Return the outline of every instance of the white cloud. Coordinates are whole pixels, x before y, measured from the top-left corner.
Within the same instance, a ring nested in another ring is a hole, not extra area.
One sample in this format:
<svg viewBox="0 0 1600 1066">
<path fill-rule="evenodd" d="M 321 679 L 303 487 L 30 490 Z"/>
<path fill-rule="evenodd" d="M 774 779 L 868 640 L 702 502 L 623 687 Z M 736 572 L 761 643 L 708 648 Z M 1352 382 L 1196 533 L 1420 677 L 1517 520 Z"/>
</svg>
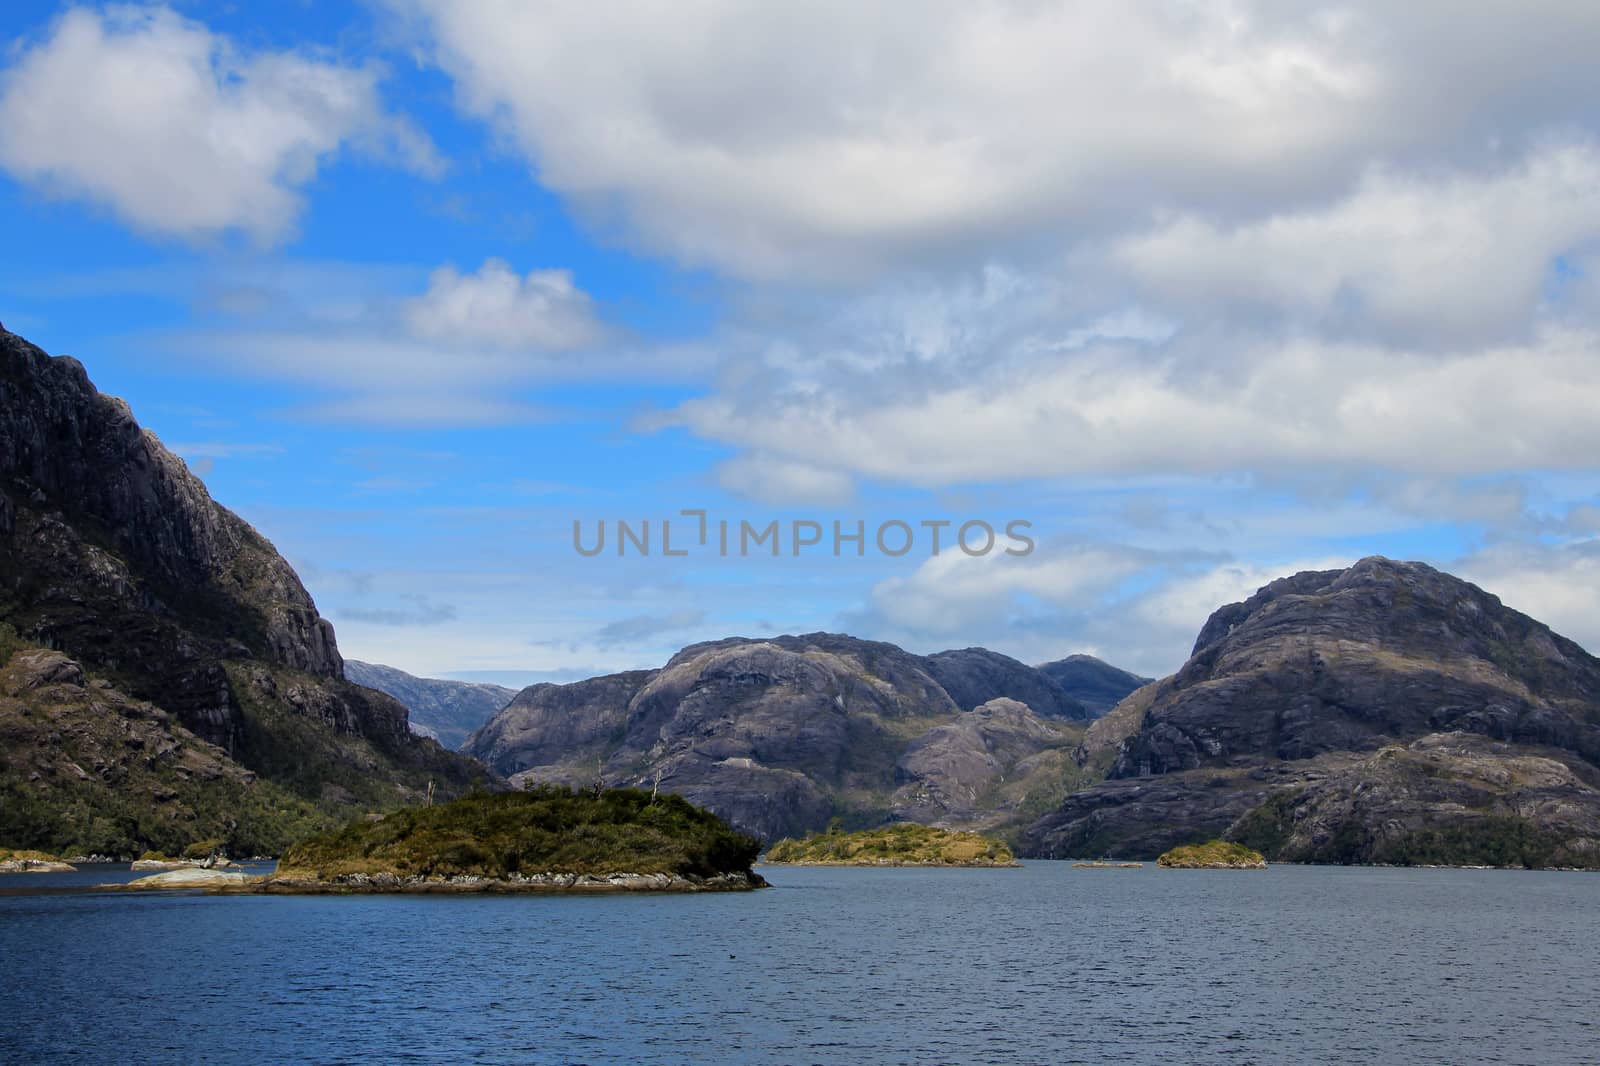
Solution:
<svg viewBox="0 0 1600 1066">
<path fill-rule="evenodd" d="M 967 352 L 963 373 L 923 378 L 904 366 L 861 380 L 827 365 L 760 378 L 682 404 L 673 417 L 705 437 L 868 477 L 932 486 L 998 479 L 1157 472 L 1211 473 L 1352 467 L 1463 477 L 1540 468 L 1588 468 L 1599 448 L 1600 334 L 1584 329 L 1543 327 L 1531 341 L 1450 354 L 1398 351 L 1367 343 L 1234 335 L 1182 337 L 1160 347 L 1101 344 L 1066 353 L 1051 353 L 1047 320 L 1036 336 L 1010 337 L 998 353 Z"/>
<path fill-rule="evenodd" d="M 433 173 L 441 166 L 428 139 L 410 124 L 384 112 L 377 93 L 378 69 L 295 52 L 248 52 L 167 8 L 112 7 L 103 12 L 72 7 L 55 23 L 47 38 L 24 47 L 0 78 L 0 166 L 49 194 L 102 204 L 142 231 L 194 239 L 237 228 L 263 241 L 279 238 L 292 227 L 302 205 L 298 190 L 314 177 L 319 165 L 347 145 L 390 156 L 420 172 Z"/>
<path fill-rule="evenodd" d="M 1112 255 L 1153 295 L 1169 302 L 1188 316 L 1209 316 L 1221 308 L 1246 308 L 1340 328 L 1369 326 L 1410 339 L 1472 342 L 1521 335 L 1541 301 L 1551 265 L 1557 256 L 1582 251 L 1600 237 L 1600 149 L 1588 142 L 1541 149 L 1502 173 L 1421 177 L 1381 169 L 1370 172 L 1349 196 L 1329 206 L 1292 212 L 1230 227 L 1187 216 L 1120 243 Z"/>
<path fill-rule="evenodd" d="M 1298 210 L 1345 194 L 1378 159 L 1486 164 L 1542 129 L 1594 122 L 1587 102 L 1600 90 L 1600 9 L 1584 4 L 1414 3 L 1131 5 L 1105 0 L 1060 6 L 951 0 L 863 5 L 834 0 L 783 8 L 705 0 L 668 4 L 513 3 L 509 0 L 392 0 L 417 19 L 467 111 L 495 122 L 549 186 L 661 252 L 749 276 L 826 279 L 1008 246 L 1056 242 L 1143 225 L 1153 209 L 1248 219 Z"/>
<path fill-rule="evenodd" d="M 462 275 L 452 266 L 440 267 L 431 274 L 428 291 L 406 304 L 403 314 L 410 332 L 417 337 L 454 344 L 483 344 L 506 349 L 524 348 L 546 351 L 572 349 L 595 343 L 604 335 L 595 317 L 591 298 L 575 286 L 570 272 L 563 270 L 537 270 L 520 277 L 504 260 L 488 259 L 476 273 Z"/>
<path fill-rule="evenodd" d="M 821 468 L 799 460 L 783 459 L 761 454 L 749 454 L 719 464 L 716 473 L 722 487 L 742 497 L 778 506 L 795 505 L 831 506 L 849 502 L 855 494 L 854 480 L 847 474 Z"/>
<path fill-rule="evenodd" d="M 199 368 L 292 385 L 304 394 L 292 413 L 311 420 L 404 427 L 500 424 L 549 419 L 551 412 L 521 393 L 546 382 L 629 375 L 633 380 L 684 374 L 683 366 L 705 367 L 709 359 L 692 346 L 651 350 L 623 342 L 599 321 L 594 302 L 563 269 L 538 269 L 521 276 L 503 260 L 489 259 L 477 271 L 464 274 L 447 265 L 432 271 L 273 259 L 268 263 L 216 264 L 208 279 L 175 279 L 177 292 L 198 290 L 208 316 L 206 323 L 161 334 L 150 347 Z M 217 294 L 240 294 L 220 301 Z"/>
</svg>

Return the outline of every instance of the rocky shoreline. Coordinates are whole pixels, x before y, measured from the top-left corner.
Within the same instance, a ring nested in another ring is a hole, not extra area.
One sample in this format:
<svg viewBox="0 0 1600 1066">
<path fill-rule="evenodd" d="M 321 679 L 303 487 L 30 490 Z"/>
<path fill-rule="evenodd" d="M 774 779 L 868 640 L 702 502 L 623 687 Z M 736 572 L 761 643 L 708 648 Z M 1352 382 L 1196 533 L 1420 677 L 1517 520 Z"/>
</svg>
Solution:
<svg viewBox="0 0 1600 1066">
<path fill-rule="evenodd" d="M 1020 868 L 1021 863 L 1013 859 L 1009 861 L 924 861 L 878 858 L 864 858 L 853 860 L 804 860 L 782 861 L 763 860 L 759 865 L 767 866 L 816 867 L 901 867 L 924 868 L 972 868 L 999 869 Z"/>
<path fill-rule="evenodd" d="M 454 894 L 497 894 L 657 892 L 682 893 L 753 890 L 770 886 L 755 872 L 734 872 L 705 877 L 659 873 L 617 873 L 605 875 L 546 873 L 496 878 L 467 875 L 444 877 L 401 876 L 389 873 L 343 875 L 332 879 L 276 875 L 254 876 L 217 870 L 192 869 L 158 874 L 126 883 L 98 886 L 103 889 L 122 891 L 203 891 L 214 894 L 249 895 Z"/>
</svg>

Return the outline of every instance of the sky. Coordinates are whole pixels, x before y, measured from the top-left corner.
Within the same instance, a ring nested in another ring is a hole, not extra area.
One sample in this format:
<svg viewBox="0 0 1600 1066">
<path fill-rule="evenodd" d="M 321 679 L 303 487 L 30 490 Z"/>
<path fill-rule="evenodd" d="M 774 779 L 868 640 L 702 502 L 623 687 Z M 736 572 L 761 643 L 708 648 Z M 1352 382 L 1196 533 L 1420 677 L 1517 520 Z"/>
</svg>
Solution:
<svg viewBox="0 0 1600 1066">
<path fill-rule="evenodd" d="M 55 354 L 72 354 L 294 564 L 349 656 L 433 676 L 524 682 L 658 665 L 685 643 L 728 636 L 840 630 L 925 652 L 980 644 L 1034 663 L 1084 651 L 1152 677 L 1177 668 L 1209 612 L 1277 577 L 1382 553 L 1456 572 L 1600 652 L 1600 48 L 1600 5 L 1582 2 L 1248 3 L 997 2 L 528 4 L 488 0 L 83 6 L 10 0 L 0 17 L 0 322 Z M 716 529 L 777 521 L 780 553 L 718 549 Z M 617 522 L 654 531 L 648 555 L 618 538 Z"/>
</svg>

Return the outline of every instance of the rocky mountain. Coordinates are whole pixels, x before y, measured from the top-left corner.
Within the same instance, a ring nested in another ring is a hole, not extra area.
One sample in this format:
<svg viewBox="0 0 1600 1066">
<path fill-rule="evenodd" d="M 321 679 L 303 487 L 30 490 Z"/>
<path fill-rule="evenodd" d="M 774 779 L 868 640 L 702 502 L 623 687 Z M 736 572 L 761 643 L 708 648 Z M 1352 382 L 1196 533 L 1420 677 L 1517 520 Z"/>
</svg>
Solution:
<svg viewBox="0 0 1600 1066">
<path fill-rule="evenodd" d="M 1076 654 L 1063 659 L 1038 665 L 1035 669 L 1055 682 L 1094 717 L 1102 716 L 1129 694 L 1154 680 L 1133 674 L 1087 654 Z"/>
<path fill-rule="evenodd" d="M 1276 858 L 1328 861 L 1487 861 L 1512 853 L 1546 864 L 1600 866 L 1600 660 L 1479 588 L 1425 565 L 1369 557 L 1346 570 L 1302 573 L 1271 583 L 1248 600 L 1218 609 L 1202 629 L 1189 660 L 1175 675 L 1139 689 L 1089 729 L 1075 757 L 1088 774 L 1105 773 L 1107 781 L 1076 793 L 1028 828 L 1020 843 L 1031 855 L 1155 854 L 1175 844 L 1221 836 L 1246 842 Z"/>
<path fill-rule="evenodd" d="M 0 330 L 0 615 L 22 647 L 55 649 L 132 701 L 150 704 L 223 757 L 334 815 L 419 797 L 431 779 L 445 795 L 462 789 L 482 771 L 469 761 L 410 735 L 405 708 L 389 696 L 344 681 L 335 636 L 290 566 L 258 532 L 214 500 L 185 464 L 138 424 L 125 402 L 98 393 L 79 361 L 49 355 L 16 335 Z M 57 786 L 44 775 L 8 785 L 14 795 L 51 796 Z"/>
<path fill-rule="evenodd" d="M 344 677 L 353 683 L 388 694 L 404 705 L 409 713 L 409 727 L 413 733 L 434 738 L 449 749 L 459 748 L 469 735 L 484 724 L 516 695 L 516 691 L 497 685 L 417 677 L 396 668 L 346 659 L 343 666 Z"/>
<path fill-rule="evenodd" d="M 1060 684 L 1048 675 L 1001 654 L 981 647 L 940 652 L 926 658 L 926 668 L 963 710 L 970 710 L 994 698 L 1005 697 L 1028 705 L 1035 713 L 1048 717 L 1086 721 L 1094 717 L 1085 706 L 1066 692 Z"/>
<path fill-rule="evenodd" d="M 1069 754 L 1081 742 L 1084 711 L 1058 687 L 1020 662 L 978 648 L 921 657 L 892 645 L 835 634 L 819 633 L 759 640 L 735 638 L 685 647 L 660 670 L 613 675 L 567 685 L 541 684 L 524 690 L 462 748 L 517 783 L 587 784 L 600 775 L 609 783 L 656 787 L 686 796 L 767 841 L 818 830 L 837 817 L 848 825 L 872 826 L 895 817 L 966 826 L 996 824 L 1059 799 L 1065 782 L 1079 773 Z"/>
</svg>

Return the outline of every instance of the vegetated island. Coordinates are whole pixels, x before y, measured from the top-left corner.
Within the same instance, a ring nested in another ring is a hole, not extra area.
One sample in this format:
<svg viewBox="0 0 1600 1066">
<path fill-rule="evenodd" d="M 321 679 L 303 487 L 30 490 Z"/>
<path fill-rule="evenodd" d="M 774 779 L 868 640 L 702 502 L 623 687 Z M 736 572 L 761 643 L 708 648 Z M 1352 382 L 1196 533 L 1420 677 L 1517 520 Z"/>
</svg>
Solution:
<svg viewBox="0 0 1600 1066">
<path fill-rule="evenodd" d="M 1176 847 L 1160 855 L 1157 861 L 1158 867 L 1185 869 L 1264 869 L 1268 866 L 1262 854 L 1240 844 L 1216 840 L 1204 843 Z"/>
<path fill-rule="evenodd" d="M 769 864 L 786 865 L 838 866 L 1016 867 L 1020 865 L 1006 843 L 974 833 L 942 829 L 913 823 L 897 823 L 889 826 L 849 833 L 832 831 L 777 842 L 768 849 L 764 861 Z"/>
<path fill-rule="evenodd" d="M 121 886 L 134 889 L 198 888 L 213 892 L 265 894 L 486 893 L 747 890 L 767 885 L 750 867 L 759 853 L 759 842 L 728 827 L 721 819 L 675 795 L 628 789 L 577 792 L 557 786 L 522 792 L 474 793 L 448 804 L 406 810 L 353 822 L 340 830 L 304 839 L 288 848 L 275 874 L 257 878 L 218 870 L 173 870 Z"/>
<path fill-rule="evenodd" d="M 11 873 L 37 873 L 74 872 L 77 868 L 45 852 L 33 850 L 17 850 L 0 848 L 0 874 Z"/>
</svg>

